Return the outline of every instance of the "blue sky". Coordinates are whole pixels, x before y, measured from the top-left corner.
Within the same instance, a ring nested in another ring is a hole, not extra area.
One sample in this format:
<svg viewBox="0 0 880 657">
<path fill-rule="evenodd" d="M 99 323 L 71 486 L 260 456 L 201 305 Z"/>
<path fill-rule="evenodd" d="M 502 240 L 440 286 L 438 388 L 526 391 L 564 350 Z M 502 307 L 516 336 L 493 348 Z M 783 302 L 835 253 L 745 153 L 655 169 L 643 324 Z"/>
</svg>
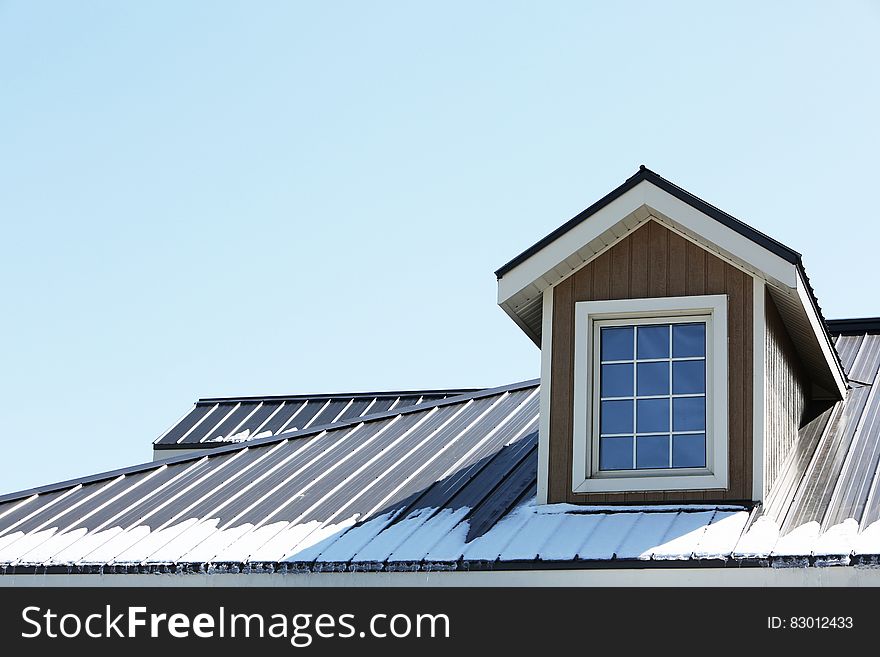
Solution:
<svg viewBox="0 0 880 657">
<path fill-rule="evenodd" d="M 641 163 L 801 252 L 827 318 L 880 315 L 876 286 L 878 117 L 880 113 L 880 4 L 873 2 L 688 3 L 338 2 L 0 2 L 0 209 L 4 314 L 0 332 L 1 493 L 150 460 L 150 443 L 201 396 L 497 385 L 538 376 L 539 352 L 496 305 L 493 270 L 630 176 Z"/>
</svg>

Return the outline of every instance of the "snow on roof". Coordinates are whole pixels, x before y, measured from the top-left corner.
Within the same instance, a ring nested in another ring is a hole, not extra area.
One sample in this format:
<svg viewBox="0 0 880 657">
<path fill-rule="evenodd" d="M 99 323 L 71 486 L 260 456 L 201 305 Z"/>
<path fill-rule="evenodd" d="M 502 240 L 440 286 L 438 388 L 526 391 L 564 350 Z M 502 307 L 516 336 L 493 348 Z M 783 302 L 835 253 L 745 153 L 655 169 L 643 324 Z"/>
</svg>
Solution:
<svg viewBox="0 0 880 657">
<path fill-rule="evenodd" d="M 251 441 L 0 497 L 0 572 L 149 572 L 160 569 L 213 572 L 219 569 L 266 568 L 270 570 L 379 570 L 586 567 L 752 564 L 759 565 L 827 565 L 877 563 L 880 559 L 880 440 L 878 396 L 873 394 L 880 367 L 880 334 L 843 335 L 836 343 L 853 384 L 846 399 L 821 413 L 803 428 L 801 438 L 764 509 L 700 504 L 627 506 L 535 505 L 539 384 L 533 381 L 426 402 Z"/>
</svg>

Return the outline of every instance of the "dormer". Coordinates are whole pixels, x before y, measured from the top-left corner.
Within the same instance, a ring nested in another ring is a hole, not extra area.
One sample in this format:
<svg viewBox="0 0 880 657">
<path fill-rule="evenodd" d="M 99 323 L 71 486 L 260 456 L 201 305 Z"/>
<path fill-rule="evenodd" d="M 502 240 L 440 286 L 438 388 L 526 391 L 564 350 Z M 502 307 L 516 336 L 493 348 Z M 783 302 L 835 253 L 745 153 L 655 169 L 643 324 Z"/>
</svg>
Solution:
<svg viewBox="0 0 880 657">
<path fill-rule="evenodd" d="M 811 408 L 844 398 L 847 381 L 798 253 L 642 167 L 633 177 L 496 271 L 499 305 L 541 349 L 541 420 L 539 436 L 538 501 L 544 503 L 593 504 L 683 502 L 759 502 L 765 499 Z"/>
</svg>

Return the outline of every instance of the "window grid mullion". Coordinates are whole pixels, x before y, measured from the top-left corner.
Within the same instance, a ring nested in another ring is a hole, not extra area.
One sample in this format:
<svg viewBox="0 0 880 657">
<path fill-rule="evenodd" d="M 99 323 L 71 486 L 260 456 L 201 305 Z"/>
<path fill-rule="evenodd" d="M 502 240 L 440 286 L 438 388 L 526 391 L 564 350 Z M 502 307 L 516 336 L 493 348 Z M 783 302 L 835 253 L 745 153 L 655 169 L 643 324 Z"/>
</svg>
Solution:
<svg viewBox="0 0 880 657">
<path fill-rule="evenodd" d="M 673 468 L 673 457 L 674 453 L 673 442 L 676 433 L 673 426 L 674 420 L 674 399 L 679 398 L 708 398 L 708 390 L 704 380 L 704 392 L 674 394 L 673 390 L 674 380 L 672 364 L 679 361 L 708 362 L 708 353 L 701 356 L 673 357 L 673 325 L 668 324 L 668 356 L 664 358 L 651 358 L 639 359 L 638 341 L 640 326 L 632 326 L 632 355 L 631 359 L 607 360 L 599 359 L 599 393 L 600 409 L 602 401 L 630 401 L 632 405 L 632 433 L 604 433 L 599 431 L 599 438 L 632 438 L 631 461 L 631 470 L 638 470 L 637 458 L 638 452 L 638 438 L 646 436 L 663 436 L 668 438 L 668 462 L 665 468 Z M 668 420 L 669 426 L 667 432 L 638 432 L 638 403 L 640 399 L 668 400 Z M 664 395 L 649 395 L 639 396 L 638 391 L 638 364 L 643 363 L 666 363 L 668 368 L 668 393 Z M 632 396 L 606 397 L 602 395 L 603 376 L 602 365 L 615 365 L 615 364 L 632 366 Z M 702 430 L 688 430 L 676 432 L 684 435 L 706 435 L 706 428 Z M 600 337 L 599 348 L 602 349 L 602 341 Z"/>
<path fill-rule="evenodd" d="M 697 435 L 704 434 L 706 431 L 698 430 L 674 431 L 675 435 Z M 600 437 L 604 438 L 615 437 L 629 437 L 633 435 L 629 433 L 601 433 Z M 653 436 L 664 435 L 664 432 L 656 432 L 636 432 L 636 436 Z"/>
<path fill-rule="evenodd" d="M 599 361 L 601 365 L 616 364 L 631 364 L 636 361 L 644 363 L 673 361 L 673 362 L 696 361 L 700 361 L 705 360 L 705 356 L 696 356 L 694 357 L 654 358 L 646 358 L 642 359 L 638 358 L 617 360 L 603 360 Z"/>
<path fill-rule="evenodd" d="M 657 399 L 680 398 L 701 398 L 707 395 L 704 393 L 680 393 L 682 394 L 668 395 L 646 395 L 624 396 L 600 396 L 600 401 L 626 401 L 638 399 Z"/>
<path fill-rule="evenodd" d="M 637 395 L 637 372 L 638 368 L 637 363 L 638 358 L 637 345 L 637 337 L 639 329 L 636 325 L 633 328 L 633 361 L 632 365 L 633 373 L 633 394 L 634 398 L 632 403 L 633 425 L 632 429 L 633 433 L 632 464 L 634 470 L 637 466 L 636 458 L 637 454 L 636 450 L 637 444 L 637 402 L 635 398 Z"/>
<path fill-rule="evenodd" d="M 668 463 L 668 467 L 673 468 L 672 457 L 673 427 L 673 375 L 672 371 L 673 341 L 673 327 L 670 325 L 669 332 L 669 355 L 670 359 L 668 377 L 669 375 L 669 393 L 670 397 L 669 402 L 669 448 L 668 452 L 669 458 Z"/>
</svg>

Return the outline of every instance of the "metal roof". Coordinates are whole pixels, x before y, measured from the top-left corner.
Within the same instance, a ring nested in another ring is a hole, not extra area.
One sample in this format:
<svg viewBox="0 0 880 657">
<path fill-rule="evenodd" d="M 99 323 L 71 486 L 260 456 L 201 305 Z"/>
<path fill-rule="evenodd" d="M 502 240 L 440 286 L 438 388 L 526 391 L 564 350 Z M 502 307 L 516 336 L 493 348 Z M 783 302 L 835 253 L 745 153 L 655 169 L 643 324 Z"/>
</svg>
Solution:
<svg viewBox="0 0 880 657">
<path fill-rule="evenodd" d="M 466 508 L 473 527 L 489 527 L 533 490 L 535 484 L 538 389 L 534 381 L 348 420 L 325 429 L 308 430 L 221 447 L 202 454 L 188 455 L 0 498 L 0 563 L 21 566 L 140 564 L 267 561 L 280 562 L 342 536 L 356 523 L 385 516 L 388 523 L 430 510 L 460 511 Z"/>
<path fill-rule="evenodd" d="M 193 408 L 154 442 L 154 449 L 161 450 L 205 448 L 275 435 L 282 432 L 306 429 L 321 426 L 427 402 L 440 400 L 476 391 L 476 389 L 449 389 L 441 390 L 399 391 L 251 397 L 207 398 L 198 400 Z"/>
<path fill-rule="evenodd" d="M 533 381 L 431 401 L 240 443 L 0 497 L 0 573 L 84 572 L 234 572 L 243 570 L 300 571 L 606 567 L 880 564 L 880 400 L 875 392 L 880 375 L 880 326 L 857 335 L 842 335 L 835 341 L 852 383 L 845 401 L 814 410 L 763 509 L 716 505 L 591 506 L 535 505 L 539 385 Z"/>
<path fill-rule="evenodd" d="M 875 317 L 871 318 L 857 318 L 847 319 L 827 320 L 826 323 L 831 333 L 838 335 L 850 335 L 857 334 L 876 333 L 880 332 L 880 317 Z"/>
<path fill-rule="evenodd" d="M 779 545 L 771 546 L 772 550 L 790 552 L 806 552 L 815 556 L 845 556 L 868 537 L 880 535 L 880 450 L 880 321 L 867 319 L 830 321 L 829 328 L 843 333 L 835 338 L 836 348 L 847 372 L 850 388 L 845 399 L 832 405 L 818 405 L 810 410 L 808 420 L 801 429 L 794 451 L 787 460 L 766 502 L 759 530 L 782 536 Z"/>
</svg>

